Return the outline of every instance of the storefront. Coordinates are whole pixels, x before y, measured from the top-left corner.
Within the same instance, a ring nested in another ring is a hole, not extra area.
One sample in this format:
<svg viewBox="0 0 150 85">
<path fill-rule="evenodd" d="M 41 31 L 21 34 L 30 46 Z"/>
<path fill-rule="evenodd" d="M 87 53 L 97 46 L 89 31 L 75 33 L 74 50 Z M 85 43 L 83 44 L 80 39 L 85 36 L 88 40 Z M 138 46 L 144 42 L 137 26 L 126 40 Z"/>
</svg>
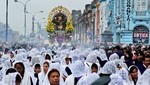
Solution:
<svg viewBox="0 0 150 85">
<path fill-rule="evenodd" d="M 135 27 L 133 31 L 133 43 L 141 43 L 148 44 L 149 42 L 149 29 L 146 27 L 142 25 Z"/>
</svg>

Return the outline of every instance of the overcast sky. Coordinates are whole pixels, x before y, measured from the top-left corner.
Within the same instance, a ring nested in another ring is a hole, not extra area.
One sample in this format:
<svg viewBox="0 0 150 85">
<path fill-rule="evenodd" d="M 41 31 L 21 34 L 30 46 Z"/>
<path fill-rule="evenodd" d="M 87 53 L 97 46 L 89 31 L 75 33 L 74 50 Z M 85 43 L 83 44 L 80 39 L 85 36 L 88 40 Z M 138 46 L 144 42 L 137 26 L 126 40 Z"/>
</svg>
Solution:
<svg viewBox="0 0 150 85">
<path fill-rule="evenodd" d="M 44 11 L 44 13 L 40 13 L 36 14 L 35 19 L 39 20 L 42 24 L 42 27 L 46 26 L 44 25 L 47 25 L 42 22 L 48 21 L 47 20 L 49 12 L 55 7 L 58 6 L 63 6 L 67 8 L 71 11 L 72 10 L 82 10 L 82 12 L 85 7 L 85 4 L 88 4 L 92 2 L 92 0 L 32 0 L 27 3 L 27 12 L 28 10 L 29 14 L 27 14 L 27 33 L 28 35 L 31 31 L 32 25 L 32 15 L 30 14 L 34 14 L 36 12 L 40 11 Z M 15 2 L 13 1 L 15 0 L 8 0 L 9 2 L 9 22 L 8 22 L 10 27 L 14 30 L 19 32 L 20 34 L 24 34 L 24 14 L 23 5 L 21 3 Z M 0 22 L 5 23 L 6 23 L 5 20 L 6 15 L 5 17 L 6 8 L 6 0 L 0 0 Z M 24 3 L 28 0 L 17 0 L 20 1 Z M 35 30 L 37 30 L 37 29 L 36 25 L 37 26 L 35 23 Z M 46 20 L 42 20 L 42 18 L 46 18 Z"/>
</svg>

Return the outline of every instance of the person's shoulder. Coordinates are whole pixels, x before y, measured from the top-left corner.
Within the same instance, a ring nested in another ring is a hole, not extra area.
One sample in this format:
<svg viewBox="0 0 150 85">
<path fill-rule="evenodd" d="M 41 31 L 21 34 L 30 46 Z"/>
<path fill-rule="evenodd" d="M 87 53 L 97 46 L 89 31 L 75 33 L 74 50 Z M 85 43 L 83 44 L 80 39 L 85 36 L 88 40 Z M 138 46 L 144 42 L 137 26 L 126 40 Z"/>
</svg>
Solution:
<svg viewBox="0 0 150 85">
<path fill-rule="evenodd" d="M 106 85 L 110 82 L 111 78 L 110 80 L 110 74 L 100 74 L 100 78 L 93 82 L 91 85 Z"/>
</svg>

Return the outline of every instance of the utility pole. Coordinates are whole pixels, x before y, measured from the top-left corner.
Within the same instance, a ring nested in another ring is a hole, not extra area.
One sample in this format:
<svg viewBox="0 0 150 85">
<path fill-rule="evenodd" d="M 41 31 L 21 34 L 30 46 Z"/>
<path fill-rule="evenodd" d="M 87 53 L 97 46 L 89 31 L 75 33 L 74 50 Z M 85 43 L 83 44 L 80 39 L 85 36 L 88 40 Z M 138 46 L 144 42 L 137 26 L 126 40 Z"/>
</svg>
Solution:
<svg viewBox="0 0 150 85">
<path fill-rule="evenodd" d="M 8 40 L 8 0 L 6 0 L 6 43 Z"/>
</svg>

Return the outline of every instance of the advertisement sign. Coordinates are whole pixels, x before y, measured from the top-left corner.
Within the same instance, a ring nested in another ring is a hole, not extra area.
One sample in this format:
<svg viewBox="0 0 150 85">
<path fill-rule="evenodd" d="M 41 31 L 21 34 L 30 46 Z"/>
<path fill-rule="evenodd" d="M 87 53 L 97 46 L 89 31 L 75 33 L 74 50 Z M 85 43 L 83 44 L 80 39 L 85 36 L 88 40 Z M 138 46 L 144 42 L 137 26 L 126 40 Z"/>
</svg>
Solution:
<svg viewBox="0 0 150 85">
<path fill-rule="evenodd" d="M 141 25 L 136 27 L 135 27 L 133 31 L 133 43 L 148 43 L 149 41 L 149 31 L 147 27 Z"/>
</svg>

